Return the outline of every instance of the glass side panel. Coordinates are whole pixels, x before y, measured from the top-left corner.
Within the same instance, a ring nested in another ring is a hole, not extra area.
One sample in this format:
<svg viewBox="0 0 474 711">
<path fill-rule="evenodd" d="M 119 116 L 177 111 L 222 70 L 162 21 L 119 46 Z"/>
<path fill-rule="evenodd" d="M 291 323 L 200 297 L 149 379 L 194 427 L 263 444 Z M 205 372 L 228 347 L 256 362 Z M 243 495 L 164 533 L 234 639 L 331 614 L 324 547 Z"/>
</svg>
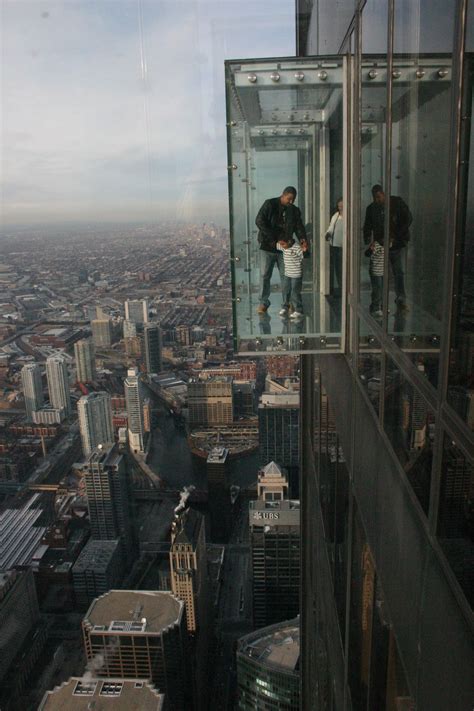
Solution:
<svg viewBox="0 0 474 711">
<path fill-rule="evenodd" d="M 387 357 L 384 395 L 385 399 L 384 412 L 384 427 L 394 450 L 419 501 L 425 514 L 428 514 L 430 491 L 432 460 L 432 447 L 435 421 L 434 414 L 430 411 L 421 395 L 403 376 L 391 359 Z M 424 366 L 419 364 L 419 369 L 424 371 Z"/>
<path fill-rule="evenodd" d="M 403 336 L 414 336 L 420 341 L 440 335 L 442 315 L 443 284 L 447 234 L 446 216 L 450 192 L 448 171 L 451 127 L 451 54 L 431 58 L 424 55 L 426 39 L 420 29 L 426 26 L 428 17 L 435 26 L 445 27 L 449 37 L 453 36 L 455 4 L 443 3 L 411 3 L 404 0 L 396 0 L 394 16 L 394 43 L 395 51 L 393 67 L 391 171 L 391 196 L 385 198 L 385 205 L 390 207 L 389 230 L 389 268 L 388 331 L 397 337 L 400 346 L 410 348 L 410 343 Z"/>
<path fill-rule="evenodd" d="M 468 460 L 457 446 L 446 435 L 444 443 L 443 460 L 437 533 L 439 541 L 462 588 L 470 604 L 474 606 L 474 539 L 473 516 L 474 484 L 474 464 Z"/>
<path fill-rule="evenodd" d="M 463 419 L 471 430 L 474 430 L 474 244 L 474 139 L 472 119 L 474 105 L 472 88 L 474 69 L 472 57 L 465 65 L 465 91 L 462 114 L 462 145 L 461 200 L 461 207 L 459 217 L 453 291 L 453 306 L 448 398 L 450 404 Z M 469 18 L 472 26 L 474 20 L 473 2 L 469 6 Z"/>
<path fill-rule="evenodd" d="M 342 196 L 343 110 L 343 59 L 233 61 L 226 64 L 226 80 L 228 116 L 229 187 L 235 348 L 239 352 L 292 352 L 339 351 L 341 347 L 343 277 L 345 226 L 342 205 L 337 203 Z M 284 193 L 285 187 L 291 187 L 297 191 Z"/>
<path fill-rule="evenodd" d="M 376 2 L 372 0 L 365 6 L 362 18 L 361 38 L 362 52 L 360 68 L 361 73 L 360 142 L 361 149 L 360 168 L 360 214 L 361 218 L 360 263 L 360 302 L 363 309 L 368 311 L 377 319 L 382 319 L 382 292 L 384 261 L 383 246 L 383 223 L 379 219 L 376 225 L 372 214 L 375 208 L 372 187 L 383 184 L 385 170 L 386 114 L 387 98 L 386 94 L 387 74 L 387 25 L 388 19 L 387 0 L 381 0 Z M 374 33 L 377 38 L 377 51 L 381 53 L 378 59 L 365 53 L 372 50 Z M 378 27 L 378 32 L 374 32 L 374 27 Z"/>
<path fill-rule="evenodd" d="M 382 357 L 380 344 L 373 334 L 371 330 L 361 318 L 359 321 L 359 339 L 358 370 L 359 378 L 365 389 L 372 405 L 378 416 L 379 410 L 381 383 L 381 373 Z"/>
</svg>

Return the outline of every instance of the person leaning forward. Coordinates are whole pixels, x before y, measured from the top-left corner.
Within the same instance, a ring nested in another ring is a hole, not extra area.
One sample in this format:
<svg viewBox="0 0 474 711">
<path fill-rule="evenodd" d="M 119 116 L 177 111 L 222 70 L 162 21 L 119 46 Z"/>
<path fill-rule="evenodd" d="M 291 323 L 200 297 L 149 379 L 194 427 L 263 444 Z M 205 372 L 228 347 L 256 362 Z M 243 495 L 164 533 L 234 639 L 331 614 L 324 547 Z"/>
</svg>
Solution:
<svg viewBox="0 0 474 711">
<path fill-rule="evenodd" d="M 292 241 L 294 233 L 297 236 L 302 246 L 307 244 L 306 232 L 302 222 L 300 210 L 293 204 L 296 198 L 297 192 L 293 186 L 287 186 L 280 196 L 266 200 L 261 207 L 256 218 L 256 224 L 259 230 L 258 237 L 261 253 L 261 266 L 262 288 L 260 296 L 260 303 L 256 311 L 261 314 L 265 313 L 270 305 L 271 278 L 275 264 L 279 271 L 283 290 L 284 269 L 282 252 L 277 250 L 276 244 L 279 240 Z M 282 308 L 289 306 L 282 303 Z"/>
</svg>

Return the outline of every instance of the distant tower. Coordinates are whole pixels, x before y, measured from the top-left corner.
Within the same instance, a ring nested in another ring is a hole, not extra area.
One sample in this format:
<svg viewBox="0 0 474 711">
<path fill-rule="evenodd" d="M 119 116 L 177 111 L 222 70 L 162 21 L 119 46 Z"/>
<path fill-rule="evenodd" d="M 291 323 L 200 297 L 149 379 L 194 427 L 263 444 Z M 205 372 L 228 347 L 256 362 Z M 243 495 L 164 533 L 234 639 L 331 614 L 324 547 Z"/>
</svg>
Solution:
<svg viewBox="0 0 474 711">
<path fill-rule="evenodd" d="M 100 444 L 113 444 L 114 440 L 114 435 L 112 421 L 111 399 L 109 394 L 105 392 L 97 392 L 81 397 L 78 402 L 78 409 L 79 423 L 84 456 L 88 456 L 94 448 Z"/>
<path fill-rule="evenodd" d="M 125 545 L 129 545 L 131 537 L 130 508 L 130 487 L 125 458 L 112 446 L 102 448 L 97 448 L 91 453 L 83 470 L 88 503 L 91 530 L 93 538 L 104 540 L 113 540 L 121 538 Z"/>
<path fill-rule="evenodd" d="M 145 325 L 144 330 L 144 349 L 146 369 L 147 373 L 159 373 L 162 369 L 162 342 L 161 329 L 159 325 L 155 323 L 150 323 Z"/>
<path fill-rule="evenodd" d="M 102 347 L 110 347 L 112 342 L 112 328 L 110 319 L 106 318 L 104 319 L 95 319 L 91 321 L 92 335 L 94 343 L 97 348 Z"/>
<path fill-rule="evenodd" d="M 82 383 L 91 382 L 96 379 L 95 352 L 94 344 L 92 339 L 84 339 L 77 341 L 74 345 L 74 351 L 76 363 L 76 375 L 77 381 Z"/>
<path fill-rule="evenodd" d="M 68 371 L 66 362 L 64 358 L 60 356 L 49 356 L 46 361 L 46 370 L 50 402 L 52 407 L 58 409 L 64 408 L 66 416 L 70 415 L 72 410 L 70 396 Z"/>
<path fill-rule="evenodd" d="M 149 308 L 147 299 L 143 299 L 139 300 L 129 300 L 125 301 L 125 319 L 136 324 L 143 324 L 148 323 L 148 312 Z"/>
<path fill-rule="evenodd" d="M 128 422 L 128 433 L 130 449 L 136 452 L 143 453 L 144 449 L 145 432 L 144 421 L 143 404 L 142 383 L 139 376 L 137 368 L 130 368 L 124 383 Z"/>
<path fill-rule="evenodd" d="M 123 323 L 123 337 L 126 338 L 132 338 L 136 336 L 137 334 L 137 326 L 135 322 L 134 321 L 124 320 Z"/>
<path fill-rule="evenodd" d="M 193 509 L 185 509 L 177 514 L 177 519 L 173 525 L 171 536 L 170 561 L 172 592 L 186 604 L 187 630 L 191 633 L 195 633 L 204 620 L 200 618 L 199 612 L 205 609 L 207 582 L 207 562 L 204 517 L 198 512 Z"/>
<path fill-rule="evenodd" d="M 100 657 L 103 663 L 94 671 L 99 677 L 150 680 L 165 696 L 167 706 L 174 711 L 192 711 L 193 705 L 189 673 L 187 639 L 184 604 L 170 592 L 123 590 L 112 590 L 93 601 L 82 622 L 86 658 L 89 663 Z"/>
<path fill-rule="evenodd" d="M 32 420 L 32 413 L 40 409 L 44 402 L 42 383 L 41 369 L 39 365 L 35 363 L 25 364 L 21 371 L 21 376 L 25 402 L 27 418 L 28 420 Z"/>
</svg>

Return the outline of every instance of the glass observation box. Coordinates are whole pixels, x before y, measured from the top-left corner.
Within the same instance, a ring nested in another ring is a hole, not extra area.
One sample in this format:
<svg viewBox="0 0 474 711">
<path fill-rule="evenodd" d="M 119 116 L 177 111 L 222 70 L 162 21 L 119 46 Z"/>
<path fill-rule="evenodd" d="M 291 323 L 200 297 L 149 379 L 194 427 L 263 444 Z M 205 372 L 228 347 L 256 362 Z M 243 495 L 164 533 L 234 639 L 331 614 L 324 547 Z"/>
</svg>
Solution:
<svg viewBox="0 0 474 711">
<path fill-rule="evenodd" d="M 344 343 L 345 243 L 345 215 L 342 203 L 336 231 L 329 222 L 344 194 L 345 116 L 344 88 L 346 67 L 344 57 L 323 58 L 312 59 L 233 60 L 226 62 L 226 83 L 231 252 L 235 351 L 239 353 L 288 352 L 340 352 Z M 277 200 L 288 186 L 298 191 L 289 208 Z M 291 272 L 291 283 L 283 281 Z M 296 247 L 306 247 L 304 255 Z"/>
</svg>

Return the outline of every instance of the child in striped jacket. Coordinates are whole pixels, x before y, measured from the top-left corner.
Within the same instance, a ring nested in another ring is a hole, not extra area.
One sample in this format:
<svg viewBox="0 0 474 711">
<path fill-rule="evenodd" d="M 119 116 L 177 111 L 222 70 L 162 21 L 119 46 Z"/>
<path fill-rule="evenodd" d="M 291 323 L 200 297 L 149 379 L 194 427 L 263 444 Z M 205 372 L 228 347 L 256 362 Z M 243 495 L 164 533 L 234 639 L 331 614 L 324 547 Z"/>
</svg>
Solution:
<svg viewBox="0 0 474 711">
<path fill-rule="evenodd" d="M 280 312 L 280 316 L 287 316 L 290 305 L 293 310 L 289 317 L 292 319 L 298 319 L 303 317 L 303 308 L 301 292 L 302 290 L 302 265 L 304 252 L 308 249 L 306 241 L 300 247 L 293 239 L 289 240 L 280 239 L 276 245 L 276 249 L 283 252 L 284 274 L 282 281 L 283 295 L 283 306 Z"/>
</svg>

